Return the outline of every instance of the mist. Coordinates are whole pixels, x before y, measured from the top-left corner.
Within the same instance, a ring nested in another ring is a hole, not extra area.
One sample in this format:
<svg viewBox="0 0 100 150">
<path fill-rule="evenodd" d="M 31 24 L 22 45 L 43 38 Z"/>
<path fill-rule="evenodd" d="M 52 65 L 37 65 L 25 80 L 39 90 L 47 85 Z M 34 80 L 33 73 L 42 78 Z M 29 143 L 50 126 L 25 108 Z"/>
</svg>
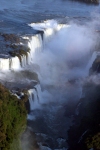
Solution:
<svg viewBox="0 0 100 150">
<path fill-rule="evenodd" d="M 51 84 L 57 82 L 62 81 L 60 82 L 65 82 L 72 79 L 76 79 L 78 78 L 85 77 L 89 74 L 88 73 L 89 68 L 87 68 L 88 65 L 90 61 L 94 51 L 97 43 L 96 44 L 97 37 L 95 36 L 94 38 L 94 32 L 90 31 L 88 27 L 82 26 L 75 24 L 70 24 L 67 28 L 66 26 L 59 31 L 51 37 L 45 45 L 42 52 L 40 53 L 35 54 L 34 61 L 34 63 L 38 64 L 40 67 L 40 73 L 43 78 L 47 80 L 45 81 L 41 81 L 45 82 L 49 82 L 49 79 Z M 41 23 L 39 28 L 40 29 L 41 27 Z M 89 66 L 90 68 L 92 64 L 90 64 L 91 65 Z M 39 25 L 39 24 L 37 25 L 38 27 Z M 92 58 L 95 59 L 95 58 L 96 57 Z M 36 28 L 36 24 L 35 27 Z"/>
<path fill-rule="evenodd" d="M 82 96 L 82 87 L 84 83 L 89 75 L 89 69 L 91 68 L 92 64 L 96 57 L 97 56 L 95 51 L 97 43 L 97 35 L 94 36 L 95 31 L 93 30 L 94 26 L 93 24 L 93 28 L 89 28 L 89 24 L 87 25 L 79 25 L 75 23 L 71 23 L 64 25 L 60 25 L 60 26 L 59 30 L 55 30 L 58 28 L 59 22 L 58 24 L 56 20 L 47 20 L 46 22 L 42 23 L 34 23 L 30 24 L 31 27 L 36 30 L 40 30 L 44 31 L 43 46 L 40 51 L 35 51 L 33 54 L 33 62 L 31 63 L 38 65 L 39 69 L 35 69 L 38 75 L 40 83 L 41 84 L 34 88 L 37 88 L 32 90 L 31 91 L 31 98 L 33 93 L 35 94 L 34 100 L 30 100 L 31 109 L 31 113 L 28 115 L 28 119 L 36 121 L 38 117 L 41 117 L 40 113 L 46 117 L 44 114 L 44 111 L 48 112 L 52 115 L 59 112 L 59 111 L 64 105 L 69 106 L 69 104 L 76 105 Z M 28 69 L 32 71 L 35 68 L 31 65 Z"/>
<path fill-rule="evenodd" d="M 31 100 L 30 98 L 31 111 L 29 115 L 28 113 L 27 119 L 32 123 L 28 123 L 34 132 L 38 133 L 37 138 L 40 134 L 43 140 L 45 136 L 53 138 L 53 141 L 57 142 L 56 141 L 58 137 L 63 137 L 63 139 L 67 139 L 67 132 L 72 122 L 73 117 L 71 115 L 75 113 L 75 109 L 80 100 L 83 96 L 83 85 L 87 82 L 94 82 L 97 84 L 100 79 L 100 77 L 92 76 L 89 75 L 89 71 L 93 63 L 97 56 L 96 50 L 98 43 L 98 36 L 96 32 L 96 25 L 98 24 L 93 21 L 88 23 L 84 25 L 80 25 L 75 23 L 76 22 L 71 22 L 61 27 L 58 30 L 58 25 L 57 21 L 53 20 L 47 20 L 47 21 L 39 24 L 33 23 L 29 25 L 36 30 L 40 30 L 44 31 L 43 42 L 41 50 L 33 52 L 33 58 L 32 63 L 38 65 L 40 68 L 35 70 L 38 75 L 40 83 L 32 90 L 30 92 Z M 34 67 L 30 66 L 28 69 L 32 71 L 32 68 L 34 71 Z M 34 94 L 34 101 L 32 98 L 32 94 Z M 64 128 L 64 131 L 61 129 Z M 39 123 L 42 122 L 42 124 Z M 91 24 L 91 29 L 90 27 Z"/>
<path fill-rule="evenodd" d="M 88 77 L 89 73 L 89 69 L 91 68 L 92 64 L 96 57 L 96 53 L 95 50 L 97 43 L 97 36 L 95 32 L 95 31 L 91 29 L 94 29 L 94 23 L 93 23 L 93 27 L 89 28 L 89 25 L 92 25 L 91 21 L 88 25 L 79 25 L 73 22 L 70 23 L 65 25 L 61 25 L 58 29 L 59 23 L 55 20 L 48 20 L 42 23 L 38 23 L 30 24 L 30 25 L 33 29 L 42 30 L 44 31 L 44 38 L 41 46 L 42 46 L 39 51 L 34 50 L 33 54 L 32 52 L 33 58 L 31 63 L 28 67 L 27 65 L 23 68 L 13 72 L 14 71 L 7 71 L 6 74 L 2 72 L 0 73 L 0 77 L 2 81 L 16 83 L 20 86 L 20 79 L 23 85 L 31 84 L 31 83 L 33 79 L 29 77 L 27 71 L 30 72 L 37 72 L 40 83 L 40 87 L 39 90 L 36 86 L 37 91 L 37 95 L 41 95 L 39 99 L 39 103 L 35 105 L 34 101 L 32 105 L 33 106 L 33 110 L 38 108 L 40 109 L 43 105 L 44 103 L 47 104 L 51 102 L 59 103 L 67 103 L 71 100 L 73 101 L 77 101 L 80 99 L 82 92 L 82 86 L 85 78 Z M 35 40 L 35 45 L 36 45 L 40 44 L 36 42 L 40 42 Z M 34 38 L 30 41 L 34 43 Z M 71 93 L 71 91 L 73 94 L 73 99 Z M 55 95 L 55 98 L 53 98 L 53 95 Z M 24 71 L 24 73 L 21 72 Z"/>
</svg>

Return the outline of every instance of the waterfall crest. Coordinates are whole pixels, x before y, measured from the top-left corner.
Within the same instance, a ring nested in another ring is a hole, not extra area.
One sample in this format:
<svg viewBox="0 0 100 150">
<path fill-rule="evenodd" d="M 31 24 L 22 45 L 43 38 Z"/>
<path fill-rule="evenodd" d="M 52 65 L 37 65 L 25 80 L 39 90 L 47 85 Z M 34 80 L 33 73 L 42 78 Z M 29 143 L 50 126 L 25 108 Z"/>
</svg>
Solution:
<svg viewBox="0 0 100 150">
<path fill-rule="evenodd" d="M 27 39 L 28 41 L 28 47 L 30 48 L 30 52 L 27 52 L 27 55 L 23 54 L 24 55 L 20 55 L 20 57 L 15 56 L 15 57 L 4 58 L 0 58 L 0 70 L 17 70 L 21 68 L 26 67 L 28 65 L 29 65 L 34 62 L 34 60 L 35 54 L 40 53 L 45 45 L 47 43 L 48 43 L 53 36 L 54 35 L 63 28 L 69 27 L 67 26 L 69 25 L 59 24 L 55 21 L 54 20 L 50 21 L 47 21 L 43 23 L 41 23 L 37 24 L 33 23 L 29 25 L 39 31 L 43 31 L 43 40 L 41 34 L 37 34 L 32 36 L 31 38 L 27 37 L 23 37 L 23 39 Z"/>
</svg>

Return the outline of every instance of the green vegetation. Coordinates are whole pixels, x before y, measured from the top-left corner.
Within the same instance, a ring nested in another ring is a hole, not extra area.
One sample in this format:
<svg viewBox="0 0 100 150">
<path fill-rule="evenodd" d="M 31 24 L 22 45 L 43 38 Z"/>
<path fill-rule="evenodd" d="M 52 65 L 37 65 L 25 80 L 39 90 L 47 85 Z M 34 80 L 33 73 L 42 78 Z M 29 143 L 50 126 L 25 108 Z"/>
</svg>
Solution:
<svg viewBox="0 0 100 150">
<path fill-rule="evenodd" d="M 100 150 L 100 132 L 99 132 L 93 136 L 91 135 L 87 138 L 85 142 L 86 144 L 88 149 L 93 148 L 97 150 Z"/>
<path fill-rule="evenodd" d="M 16 140 L 21 132 L 22 132 L 23 126 L 25 126 L 26 122 L 26 114 L 27 114 L 25 106 L 26 96 L 23 96 L 22 100 L 17 99 L 17 97 L 11 94 L 8 89 L 7 89 L 2 85 L 0 83 L 0 150 L 9 150 L 11 145 L 14 141 L 15 138 Z"/>
</svg>

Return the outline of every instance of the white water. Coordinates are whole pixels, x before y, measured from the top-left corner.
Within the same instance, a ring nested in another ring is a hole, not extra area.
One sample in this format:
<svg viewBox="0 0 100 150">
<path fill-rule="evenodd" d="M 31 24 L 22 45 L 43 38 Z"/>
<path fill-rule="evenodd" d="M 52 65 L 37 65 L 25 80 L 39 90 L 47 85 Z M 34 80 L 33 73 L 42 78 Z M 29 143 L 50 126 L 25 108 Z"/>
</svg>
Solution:
<svg viewBox="0 0 100 150">
<path fill-rule="evenodd" d="M 28 62 L 27 63 L 27 59 L 26 55 L 22 55 L 24 56 L 21 56 L 21 67 L 25 67 L 26 66 Z"/>
<path fill-rule="evenodd" d="M 40 71 L 37 72 L 38 74 L 41 85 L 37 84 L 33 89 L 28 90 L 29 99 L 30 107 L 30 114 L 28 114 L 27 119 L 37 121 L 40 116 L 43 120 L 43 126 L 48 130 L 47 134 L 52 136 L 58 135 L 57 140 L 61 135 L 65 140 L 67 135 L 65 135 L 71 124 L 71 118 L 65 117 L 65 108 L 67 112 L 69 104 L 73 105 L 78 102 L 82 95 L 82 86 L 84 79 L 88 76 L 89 70 L 92 64 L 96 57 L 96 53 L 94 52 L 95 46 L 95 41 L 94 36 L 91 31 L 87 28 L 82 26 L 83 27 L 73 24 L 69 26 L 65 25 L 62 26 L 57 24 L 53 26 L 51 22 L 51 26 L 47 25 L 43 26 L 43 24 L 38 24 L 39 28 L 43 29 L 44 33 L 43 42 L 40 34 L 35 35 L 29 40 L 28 45 L 31 51 L 28 53 L 28 57 L 26 60 L 26 56 L 21 56 L 22 66 L 20 66 L 20 62 L 17 56 L 12 59 L 5 59 L 0 60 L 1 69 L 5 70 L 14 69 L 18 69 L 21 67 L 25 67 L 34 72 L 34 68 L 33 71 L 30 66 L 36 64 L 40 67 Z M 40 133 L 45 132 L 40 127 Z M 61 131 L 63 127 L 66 131 Z M 35 110 L 37 111 L 35 115 Z M 41 125 L 42 128 L 42 122 Z M 54 139 L 55 141 L 55 136 Z"/>
<path fill-rule="evenodd" d="M 39 65 L 40 67 L 40 72 L 38 73 L 40 81 L 41 84 L 46 85 L 55 85 L 58 87 L 63 87 L 63 91 L 65 88 L 69 91 L 68 95 L 70 95 L 70 89 L 67 84 L 67 88 L 65 84 L 66 84 L 71 80 L 79 80 L 80 78 L 84 78 L 88 76 L 89 72 L 90 67 L 91 68 L 92 64 L 96 57 L 96 52 L 94 52 L 95 47 L 96 39 L 94 39 L 94 33 L 92 33 L 91 28 L 89 31 L 88 27 L 83 26 L 79 26 L 75 24 L 69 25 L 60 25 L 54 20 L 49 20 L 42 23 L 33 23 L 29 25 L 34 29 L 44 31 L 43 42 L 41 39 L 40 35 L 33 36 L 30 42 L 29 41 L 29 46 L 31 50 L 30 52 L 29 61 Z M 75 83 L 75 86 L 79 86 L 79 91 L 81 91 L 80 88 L 82 86 Z M 37 95 L 42 95 L 40 94 L 41 88 L 36 91 L 40 93 Z M 43 98 L 40 98 L 42 103 Z M 71 88 L 73 89 L 74 85 Z M 41 49 L 43 49 L 42 53 Z M 46 45 L 43 44 L 46 43 Z M 59 93 L 62 95 L 60 92 Z M 79 92 L 78 93 L 80 96 Z"/>
<path fill-rule="evenodd" d="M 97 56 L 97 53 L 95 52 L 94 51 L 86 67 L 88 74 L 89 72 L 90 67 L 91 68 L 93 63 Z"/>
<path fill-rule="evenodd" d="M 29 38 L 28 37 L 29 43 L 28 41 L 28 45 L 31 50 L 30 52 L 27 52 L 27 56 L 23 54 L 24 55 L 20 55 L 21 59 L 21 63 L 18 57 L 16 56 L 17 57 L 4 58 L 0 58 L 0 70 L 4 70 L 2 71 L 7 70 L 5 71 L 10 70 L 18 70 L 25 67 L 31 63 L 33 63 L 35 55 L 35 53 L 41 52 L 42 50 L 42 43 L 43 45 L 42 39 L 40 34 L 39 34 L 32 36 L 31 40 L 30 41 Z"/>
<path fill-rule="evenodd" d="M 30 26 L 34 29 L 39 31 L 43 31 L 44 32 L 43 37 L 43 42 L 44 46 L 47 42 L 49 42 L 50 39 L 59 31 L 63 28 L 69 27 L 69 25 L 62 24 L 58 24 L 56 20 L 48 20 L 46 21 L 42 22 L 44 23 L 32 23 L 28 25 Z"/>
<path fill-rule="evenodd" d="M 31 110 L 35 109 L 33 108 L 37 106 L 35 105 L 38 105 L 38 100 L 39 102 L 37 93 L 35 89 L 31 89 L 28 91 L 29 97 L 30 106 L 30 110 Z"/>
<path fill-rule="evenodd" d="M 18 57 L 16 56 L 17 57 L 12 57 L 11 60 L 11 64 L 10 69 L 16 70 L 17 68 L 17 70 L 20 69 L 21 65 L 20 67 L 20 62 Z"/>
<path fill-rule="evenodd" d="M 42 97 L 41 90 L 41 88 L 39 84 L 38 84 L 32 89 L 28 90 L 29 99 L 30 103 L 30 109 L 33 110 L 36 108 L 41 107 L 38 105 L 40 105 Z"/>
<path fill-rule="evenodd" d="M 5 59 L 7 58 L 3 59 L 5 58 L 0 58 L 0 70 L 4 70 L 4 71 L 12 69 L 10 70 L 16 70 L 20 69 L 21 65 L 20 67 L 20 62 L 18 57 L 17 56 L 15 57 L 9 58 Z"/>
<path fill-rule="evenodd" d="M 51 28 L 52 29 L 56 29 L 58 25 L 57 21 L 55 20 L 48 20 L 46 21 L 42 22 L 44 23 L 32 23 L 28 25 L 30 26 L 34 29 L 36 30 L 45 31 L 45 29 Z"/>
<path fill-rule="evenodd" d="M 34 61 L 35 53 L 41 52 L 42 50 L 42 38 L 40 34 L 38 34 L 33 36 L 32 36 L 29 42 L 28 41 L 28 45 L 31 51 L 30 52 L 29 54 L 28 52 L 28 64 L 35 62 Z"/>
<path fill-rule="evenodd" d="M 40 82 L 40 86 L 39 84 L 33 89 L 29 90 L 29 99 L 31 112 L 28 114 L 27 119 L 32 121 L 37 124 L 32 126 L 33 131 L 37 133 L 42 133 L 46 135 L 48 140 L 50 135 L 53 140 L 51 142 L 59 142 L 61 147 L 57 149 L 67 149 L 67 146 L 63 147 L 62 140 L 60 137 L 67 140 L 67 132 L 69 128 L 72 123 L 72 118 L 71 114 L 71 110 L 78 102 L 82 96 L 82 86 L 85 80 L 89 75 L 89 70 L 92 66 L 92 64 L 95 59 L 97 55 L 95 51 L 95 44 L 96 42 L 94 36 L 90 30 L 86 27 L 73 24 L 69 26 L 66 25 L 62 27 L 56 25 L 57 29 L 51 27 L 41 25 L 34 24 L 34 28 L 38 29 L 42 28 L 44 31 L 43 42 L 43 50 L 36 54 L 37 49 L 34 46 L 34 40 L 32 37 L 30 49 L 33 53 L 34 59 L 32 59 L 32 62 L 38 65 L 41 69 L 37 72 Z M 47 147 L 40 147 L 40 149 L 45 148 Z M 65 112 L 67 116 L 65 116 Z M 64 130 L 61 129 L 64 128 Z M 41 125 L 40 123 L 41 120 Z"/>
<path fill-rule="evenodd" d="M 35 29 L 39 29 L 39 31 L 41 27 L 44 32 L 43 36 L 43 40 L 42 42 L 42 38 L 40 34 L 37 34 L 31 37 L 31 39 L 28 38 L 30 37 L 23 37 L 23 39 L 27 39 L 29 40 L 28 45 L 31 51 L 26 53 L 28 54 L 27 58 L 26 55 L 22 55 L 21 58 L 21 63 L 18 57 L 17 56 L 15 57 L 5 59 L 1 58 L 0 59 L 0 70 L 17 70 L 21 68 L 22 66 L 22 68 L 27 66 L 27 64 L 29 64 L 33 63 L 36 56 L 37 55 L 42 51 L 44 46 L 45 46 L 45 44 L 49 42 L 55 34 L 63 28 L 67 28 L 69 26 L 67 25 L 56 24 L 58 23 L 54 20 L 49 21 L 51 20 L 44 22 L 45 23 L 35 24 L 30 24 L 31 27 Z"/>
<path fill-rule="evenodd" d="M 9 65 L 9 59 L 6 59 L 0 58 L 0 69 L 6 70 L 10 69 L 9 68 L 10 63 Z"/>
<path fill-rule="evenodd" d="M 59 104 L 60 102 L 60 98 L 58 97 L 64 97 L 62 103 L 71 99 L 71 91 L 75 92 L 75 99 L 79 99 L 81 94 L 82 89 L 81 85 L 80 78 L 82 79 L 88 76 L 89 70 L 91 68 L 92 64 L 96 57 L 96 53 L 92 51 L 94 51 L 95 43 L 94 39 L 94 35 L 92 33 L 88 28 L 83 26 L 79 26 L 75 24 L 69 25 L 62 25 L 57 24 L 57 22 L 53 20 L 50 21 L 50 20 L 43 23 L 37 24 L 31 24 L 32 28 L 37 29 L 42 29 L 44 32 L 43 42 L 41 35 L 37 34 L 31 37 L 32 38 L 27 37 L 23 37 L 23 38 L 27 38 L 29 40 L 28 45 L 30 49 L 30 52 L 26 53 L 28 54 L 27 58 L 25 55 L 21 56 L 21 65 L 18 57 L 14 57 L 6 59 L 0 59 L 0 69 L 3 70 L 17 70 L 21 68 L 22 67 L 26 67 L 27 68 L 27 64 L 31 66 L 28 67 L 30 69 L 32 65 L 32 63 L 38 64 L 40 68 L 40 72 L 37 72 L 39 76 L 40 82 L 44 87 L 50 85 L 55 86 L 55 89 L 46 90 L 46 87 L 42 92 L 39 84 L 35 88 L 37 89 L 30 89 L 29 92 L 29 97 L 31 110 L 38 108 L 36 107 L 40 107 L 45 103 L 58 100 Z M 72 85 L 68 82 L 73 81 L 74 81 L 73 85 Z M 52 97 L 53 94 L 55 94 L 55 100 Z M 76 91 L 74 87 L 78 87 Z M 77 79 L 78 81 L 79 83 L 77 83 Z M 46 43 L 46 45 L 43 44 Z M 61 88 L 62 90 L 59 89 Z"/>
</svg>

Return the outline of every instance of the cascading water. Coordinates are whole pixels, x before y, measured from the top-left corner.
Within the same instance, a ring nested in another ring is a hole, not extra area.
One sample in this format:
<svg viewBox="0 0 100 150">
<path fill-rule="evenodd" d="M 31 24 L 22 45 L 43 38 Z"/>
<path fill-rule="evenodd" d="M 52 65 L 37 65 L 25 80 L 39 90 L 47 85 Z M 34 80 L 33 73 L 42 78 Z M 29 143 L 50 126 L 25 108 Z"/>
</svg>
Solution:
<svg viewBox="0 0 100 150">
<path fill-rule="evenodd" d="M 31 64 L 29 63 L 34 62 L 34 57 L 35 53 L 40 52 L 42 49 L 42 45 L 43 41 L 42 43 L 42 38 L 40 34 L 39 34 L 32 36 L 31 40 L 28 42 L 28 45 L 31 51 L 30 52 L 29 54 L 28 52 L 28 64 Z"/>
<path fill-rule="evenodd" d="M 38 74 L 39 80 L 38 84 L 28 90 L 29 101 L 30 105 L 30 112 L 27 117 L 28 121 L 28 127 L 30 127 L 36 135 L 38 144 L 39 144 L 40 148 L 44 150 L 46 148 L 66 150 L 68 146 L 66 141 L 68 137 L 67 136 L 67 132 L 71 124 L 73 119 L 72 114 L 74 113 L 76 105 L 79 101 L 82 95 L 82 86 L 84 79 L 88 76 L 89 70 L 92 64 L 96 57 L 96 53 L 94 52 L 95 44 L 92 33 L 87 28 L 76 25 L 63 25 L 59 24 L 55 21 L 47 21 L 39 24 L 31 24 L 31 27 L 35 29 L 43 32 L 43 37 L 39 34 L 33 35 L 30 39 L 28 36 L 28 45 L 30 49 L 30 52 L 27 52 L 27 56 L 25 55 L 21 56 L 21 61 L 17 56 L 15 57 L 4 59 L 0 59 L 0 69 L 3 70 L 10 70 L 8 69 L 14 70 L 18 69 L 22 67 L 24 71 L 28 70 L 30 72 L 34 71 Z M 39 67 L 38 71 L 33 69 L 34 63 Z M 30 79 L 30 84 L 32 80 L 34 79 Z M 27 80 L 25 75 L 23 79 L 25 78 Z"/>
<path fill-rule="evenodd" d="M 28 65 L 33 62 L 34 57 L 35 53 L 40 52 L 42 49 L 42 45 L 43 41 L 42 43 L 42 38 L 40 34 L 39 34 L 32 36 L 31 40 L 30 41 L 29 38 L 28 37 L 29 43 L 28 41 L 28 45 L 31 50 L 31 51 L 26 53 L 26 56 L 25 54 L 21 55 L 20 56 L 20 60 L 19 57 L 15 56 L 17 57 L 2 58 L 0 58 L 0 70 L 17 70 L 21 68 L 26 67 L 27 65 L 28 63 Z"/>
<path fill-rule="evenodd" d="M 44 32 L 43 37 L 43 42 L 42 43 L 44 44 L 41 44 L 45 46 L 46 43 L 49 42 L 50 39 L 59 31 L 63 28 L 65 28 L 69 26 L 69 25 L 62 24 L 58 24 L 55 20 L 49 20 L 47 21 L 43 22 L 45 23 L 36 23 L 38 24 L 34 23 L 29 24 L 29 26 L 30 26 L 34 29 L 38 31 L 43 31 Z M 40 37 L 39 35 L 38 39 L 40 39 Z M 31 49 L 35 49 L 33 48 L 31 47 Z M 34 38 L 33 40 L 35 41 Z M 29 46 L 30 48 L 30 43 Z M 37 43 L 37 45 L 36 48 L 38 45 Z M 38 40 L 40 41 L 42 40 Z"/>
<path fill-rule="evenodd" d="M 37 106 L 38 108 L 41 100 L 41 88 L 39 84 L 38 84 L 32 89 L 28 90 L 29 98 L 30 105 L 30 109 L 31 111 L 35 109 Z"/>
<path fill-rule="evenodd" d="M 89 69 L 91 68 L 93 63 L 97 56 L 97 54 L 98 53 L 94 52 L 93 53 L 86 67 L 86 68 L 89 74 Z"/>
<path fill-rule="evenodd" d="M 10 61 L 11 61 L 11 64 L 10 69 L 15 69 L 13 70 L 20 69 L 20 62 L 18 57 L 16 56 L 17 57 L 12 57 Z"/>
<path fill-rule="evenodd" d="M 9 58 L 5 59 L 7 58 L 3 59 L 5 58 L 0 58 L 0 70 L 9 70 L 9 69 L 13 70 L 14 68 L 14 70 L 19 69 L 20 69 L 21 65 L 20 67 L 20 62 L 18 57 L 17 56 L 15 57 Z"/>
<path fill-rule="evenodd" d="M 5 59 L 1 58 L 0 61 L 0 69 L 6 70 L 10 69 L 9 68 L 10 63 L 9 65 L 9 59 Z"/>
<path fill-rule="evenodd" d="M 41 86 L 41 88 L 39 84 L 33 89 L 29 90 L 30 112 L 28 116 L 29 123 L 29 127 L 36 133 L 37 137 L 38 144 L 40 145 L 41 149 L 48 147 L 52 149 L 67 149 L 67 145 L 66 141 L 67 137 L 67 132 L 72 122 L 72 115 L 75 111 L 75 107 L 82 95 L 82 87 L 83 79 L 88 76 L 89 70 L 92 64 L 96 57 L 96 53 L 94 52 L 95 44 L 92 33 L 90 37 L 89 32 L 87 28 L 75 25 L 71 25 L 69 26 L 65 25 L 61 26 L 54 23 L 54 25 L 48 21 L 48 23 L 32 24 L 30 25 L 35 29 L 44 31 L 43 42 L 47 44 L 43 44 L 43 51 L 34 56 L 34 59 L 31 60 L 40 67 L 40 72 L 36 72 L 38 73 Z M 34 44 L 34 37 L 29 44 L 32 54 L 39 50 L 36 48 L 39 47 Z M 43 142 L 46 146 L 42 146 Z M 85 37 L 84 35 L 85 32 Z"/>
<path fill-rule="evenodd" d="M 99 120 L 100 112 L 99 107 L 96 112 L 92 110 L 99 106 L 100 102 L 100 80 L 100 57 L 96 57 L 96 50 L 100 51 L 99 41 L 100 31 L 100 4 L 98 4 L 99 0 L 81 0 L 77 1 L 67 0 L 17 0 L 18 1 L 12 0 L 9 1 L 5 0 L 0 0 L 0 58 L 0 69 L 0 82 L 12 92 L 15 91 L 17 97 L 20 96 L 23 98 L 19 92 L 27 93 L 29 97 L 30 112 L 28 108 L 27 123 L 27 127 L 21 139 L 22 145 L 22 150 L 78 150 L 76 149 L 85 150 L 84 146 L 87 143 L 91 150 L 96 149 L 96 143 L 98 147 L 100 121 Z M 1 112 L 0 116 L 4 119 L 0 120 L 0 124 L 1 128 L 0 133 L 0 149 L 8 149 L 19 150 L 18 144 L 17 135 L 21 130 L 21 126 L 24 122 L 25 114 L 23 108 L 19 110 L 22 116 L 15 115 L 17 108 L 16 104 L 15 108 L 10 106 L 13 104 L 9 98 L 8 102 L 10 105 L 6 107 L 5 102 L 0 104 Z M 2 110 L 2 105 L 6 109 L 13 115 L 14 119 L 10 117 L 6 121 L 7 115 Z M 85 136 L 87 139 L 85 143 L 80 149 L 80 147 L 74 148 L 74 144 L 80 142 L 78 146 L 80 146 L 83 141 Z M 98 99 L 97 103 L 92 103 L 92 107 L 87 103 Z M 12 129 L 17 133 L 13 135 L 13 132 L 8 129 L 14 126 L 16 127 Z M 12 141 L 13 136 L 15 138 L 11 148 L 9 145 Z M 93 138 L 90 136 L 98 132 Z M 25 104 L 29 107 L 28 100 Z M 10 119 L 14 122 L 10 125 Z M 96 122 L 99 123 L 96 129 Z M 6 132 L 6 134 L 2 134 L 2 131 Z M 89 137 L 86 137 L 88 133 L 90 133 Z M 95 43 L 97 43 L 97 48 L 95 47 Z M 93 129 L 93 134 L 91 133 L 91 129 Z M 57 18 L 50 20 L 45 19 Z M 89 5 L 85 3 L 89 1 Z M 5 56 L 1 54 L 5 52 Z M 84 114 L 84 118 L 80 117 Z M 25 46 L 25 52 L 23 51 Z M 88 95 L 86 99 L 83 99 Z M 1 126 L 3 122 L 4 126 Z M 89 143 L 93 141 L 93 144 Z M 1 143 L 2 139 L 4 142 Z M 82 3 L 78 1 L 83 1 Z M 16 57 L 11 57 L 16 55 Z M 18 124 L 18 129 L 16 129 Z M 15 53 L 12 51 L 15 50 Z"/>
<path fill-rule="evenodd" d="M 26 66 L 28 62 L 27 61 L 27 57 L 28 56 L 24 55 L 22 56 L 21 57 L 21 67 L 25 67 Z"/>
<path fill-rule="evenodd" d="M 55 33 L 61 30 L 61 29 L 66 27 L 68 25 L 60 25 L 56 23 L 58 22 L 54 21 L 50 21 L 50 23 L 48 22 L 45 23 L 45 27 L 43 23 L 42 25 L 43 25 L 42 29 L 40 24 L 39 23 L 37 28 L 36 26 L 38 25 L 34 24 L 29 25 L 33 27 L 34 28 L 35 26 L 38 30 L 40 26 L 40 31 L 43 30 L 44 34 L 43 32 L 43 41 L 41 35 L 42 34 L 37 34 L 32 36 L 31 39 L 28 37 L 23 37 L 23 39 L 27 39 L 29 40 L 28 44 L 28 48 L 29 47 L 31 51 L 29 52 L 27 52 L 27 56 L 25 55 L 20 55 L 20 59 L 16 56 L 17 57 L 8 58 L 2 59 L 4 58 L 0 58 L 0 70 L 14 70 L 18 69 L 17 70 L 21 68 L 22 67 L 28 66 L 26 65 L 34 62 L 35 54 L 41 52 L 43 48 L 44 45 L 49 42 L 49 41 Z M 47 28 L 48 27 L 50 28 Z"/>
</svg>

